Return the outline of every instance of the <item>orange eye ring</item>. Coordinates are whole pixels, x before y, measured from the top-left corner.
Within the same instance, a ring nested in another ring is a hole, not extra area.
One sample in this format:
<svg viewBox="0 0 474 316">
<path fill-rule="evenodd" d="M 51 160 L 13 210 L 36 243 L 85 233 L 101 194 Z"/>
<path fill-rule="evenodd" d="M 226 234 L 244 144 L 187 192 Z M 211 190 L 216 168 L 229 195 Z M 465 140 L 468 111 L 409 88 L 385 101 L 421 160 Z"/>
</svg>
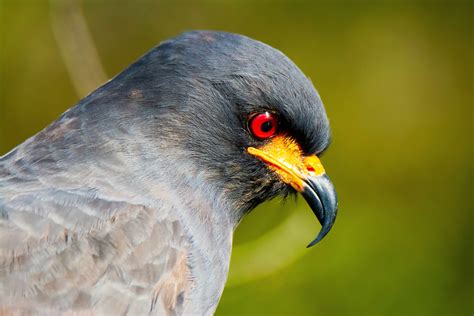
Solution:
<svg viewBox="0 0 474 316">
<path fill-rule="evenodd" d="M 278 122 L 277 117 L 275 114 L 268 112 L 263 112 L 265 113 L 260 113 L 253 116 L 250 120 L 249 124 L 249 128 L 254 137 L 261 139 L 266 139 L 271 137 L 275 135 L 277 131 L 278 127 Z"/>
</svg>

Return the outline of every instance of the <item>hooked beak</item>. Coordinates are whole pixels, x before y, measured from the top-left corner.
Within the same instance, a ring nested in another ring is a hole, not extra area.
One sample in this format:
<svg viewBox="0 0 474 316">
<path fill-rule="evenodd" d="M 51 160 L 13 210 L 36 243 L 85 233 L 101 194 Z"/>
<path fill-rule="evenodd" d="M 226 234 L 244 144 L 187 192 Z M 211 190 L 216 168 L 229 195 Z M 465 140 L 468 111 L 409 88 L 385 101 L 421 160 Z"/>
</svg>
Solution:
<svg viewBox="0 0 474 316">
<path fill-rule="evenodd" d="M 303 156 L 300 148 L 296 142 L 291 138 L 287 136 L 277 136 L 260 148 L 251 147 L 247 148 L 247 152 L 259 158 L 266 163 L 279 175 L 282 181 L 290 185 L 297 191 L 301 193 L 316 216 L 322 226 L 321 230 L 316 237 L 307 247 L 311 247 L 323 239 L 333 226 L 337 213 L 337 199 L 335 190 L 333 185 L 326 174 L 324 169 L 317 155 Z"/>
<path fill-rule="evenodd" d="M 322 225 L 322 229 L 316 237 L 307 247 L 308 248 L 314 245 L 323 239 L 331 229 L 335 221 L 337 213 L 337 196 L 333 185 L 326 174 L 315 176 L 316 177 L 307 177 L 304 190 L 301 193 Z"/>
</svg>

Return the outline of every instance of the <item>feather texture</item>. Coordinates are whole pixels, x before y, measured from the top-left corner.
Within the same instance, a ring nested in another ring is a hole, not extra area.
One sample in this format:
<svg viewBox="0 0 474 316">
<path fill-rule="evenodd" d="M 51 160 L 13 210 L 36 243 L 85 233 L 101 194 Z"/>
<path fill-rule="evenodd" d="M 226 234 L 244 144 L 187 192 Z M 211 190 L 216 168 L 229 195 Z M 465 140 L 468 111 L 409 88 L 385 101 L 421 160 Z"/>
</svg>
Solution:
<svg viewBox="0 0 474 316">
<path fill-rule="evenodd" d="M 192 229 L 183 217 L 187 213 L 175 206 L 181 206 L 172 192 L 166 192 L 166 186 L 154 187 L 152 199 L 146 199 L 147 193 L 139 197 L 133 185 L 126 189 L 127 183 L 116 184 L 123 178 L 112 175 L 106 176 L 106 172 L 118 164 L 123 165 L 119 158 L 101 167 L 95 164 L 77 166 L 70 164 L 66 177 L 62 168 L 58 168 L 62 159 L 57 153 L 51 153 L 49 160 L 38 163 L 33 163 L 34 155 L 28 154 L 41 146 L 41 141 L 50 130 L 47 129 L 0 159 L 0 295 L 0 311 L 4 314 L 37 313 L 47 315 L 72 312 L 100 314 L 121 314 L 142 315 L 149 314 L 174 315 L 183 314 L 185 310 L 207 314 L 212 313 L 218 301 L 225 279 L 228 263 L 224 263 L 225 273 L 214 273 L 221 278 L 212 279 L 204 275 L 220 265 L 204 248 L 192 244 Z M 204 284 L 211 282 L 210 288 L 217 287 L 217 295 L 195 287 L 194 280 L 207 279 Z M 195 262 L 204 263 L 199 269 L 192 269 Z M 227 244 L 230 253 L 230 239 Z"/>
</svg>

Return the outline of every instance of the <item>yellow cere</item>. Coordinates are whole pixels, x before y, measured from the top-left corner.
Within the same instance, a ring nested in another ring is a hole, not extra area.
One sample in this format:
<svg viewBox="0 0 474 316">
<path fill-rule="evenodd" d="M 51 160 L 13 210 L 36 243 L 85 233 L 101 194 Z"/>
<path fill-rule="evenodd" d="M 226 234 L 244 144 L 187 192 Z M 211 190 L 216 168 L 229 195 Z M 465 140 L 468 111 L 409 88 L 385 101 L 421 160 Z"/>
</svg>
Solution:
<svg viewBox="0 0 474 316">
<path fill-rule="evenodd" d="M 324 169 L 318 157 L 314 155 L 304 157 L 300 147 L 294 139 L 288 136 L 278 136 L 273 138 L 267 143 L 260 148 L 250 147 L 246 150 L 251 154 L 258 157 L 269 164 L 270 168 L 276 172 L 284 182 L 290 185 L 298 191 L 304 190 L 303 181 L 307 176 L 315 176 L 324 174 Z"/>
<path fill-rule="evenodd" d="M 318 176 L 324 174 L 325 172 L 324 168 L 319 158 L 315 155 L 311 155 L 304 158 L 304 163 L 306 167 L 306 168 L 312 176 Z"/>
</svg>

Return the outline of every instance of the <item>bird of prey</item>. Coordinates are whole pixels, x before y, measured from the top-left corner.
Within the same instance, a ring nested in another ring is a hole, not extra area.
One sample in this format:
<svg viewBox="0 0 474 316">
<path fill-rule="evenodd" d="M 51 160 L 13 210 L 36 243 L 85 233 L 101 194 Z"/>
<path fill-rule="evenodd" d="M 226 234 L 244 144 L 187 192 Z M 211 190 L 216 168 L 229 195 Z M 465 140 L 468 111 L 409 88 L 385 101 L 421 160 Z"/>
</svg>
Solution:
<svg viewBox="0 0 474 316">
<path fill-rule="evenodd" d="M 334 189 L 318 158 L 330 142 L 329 123 L 320 97 L 309 80 L 295 64 L 281 52 L 265 44 L 241 35 L 210 31 L 191 31 L 161 43 L 115 77 L 83 99 L 43 130 L 0 158 L 0 314 L 58 314 L 203 315 L 213 314 L 221 296 L 228 272 L 233 233 L 243 216 L 260 203 L 280 194 L 302 193 L 322 225 L 322 229 L 310 246 L 322 239 L 332 227 L 336 216 L 337 202 Z"/>
</svg>

